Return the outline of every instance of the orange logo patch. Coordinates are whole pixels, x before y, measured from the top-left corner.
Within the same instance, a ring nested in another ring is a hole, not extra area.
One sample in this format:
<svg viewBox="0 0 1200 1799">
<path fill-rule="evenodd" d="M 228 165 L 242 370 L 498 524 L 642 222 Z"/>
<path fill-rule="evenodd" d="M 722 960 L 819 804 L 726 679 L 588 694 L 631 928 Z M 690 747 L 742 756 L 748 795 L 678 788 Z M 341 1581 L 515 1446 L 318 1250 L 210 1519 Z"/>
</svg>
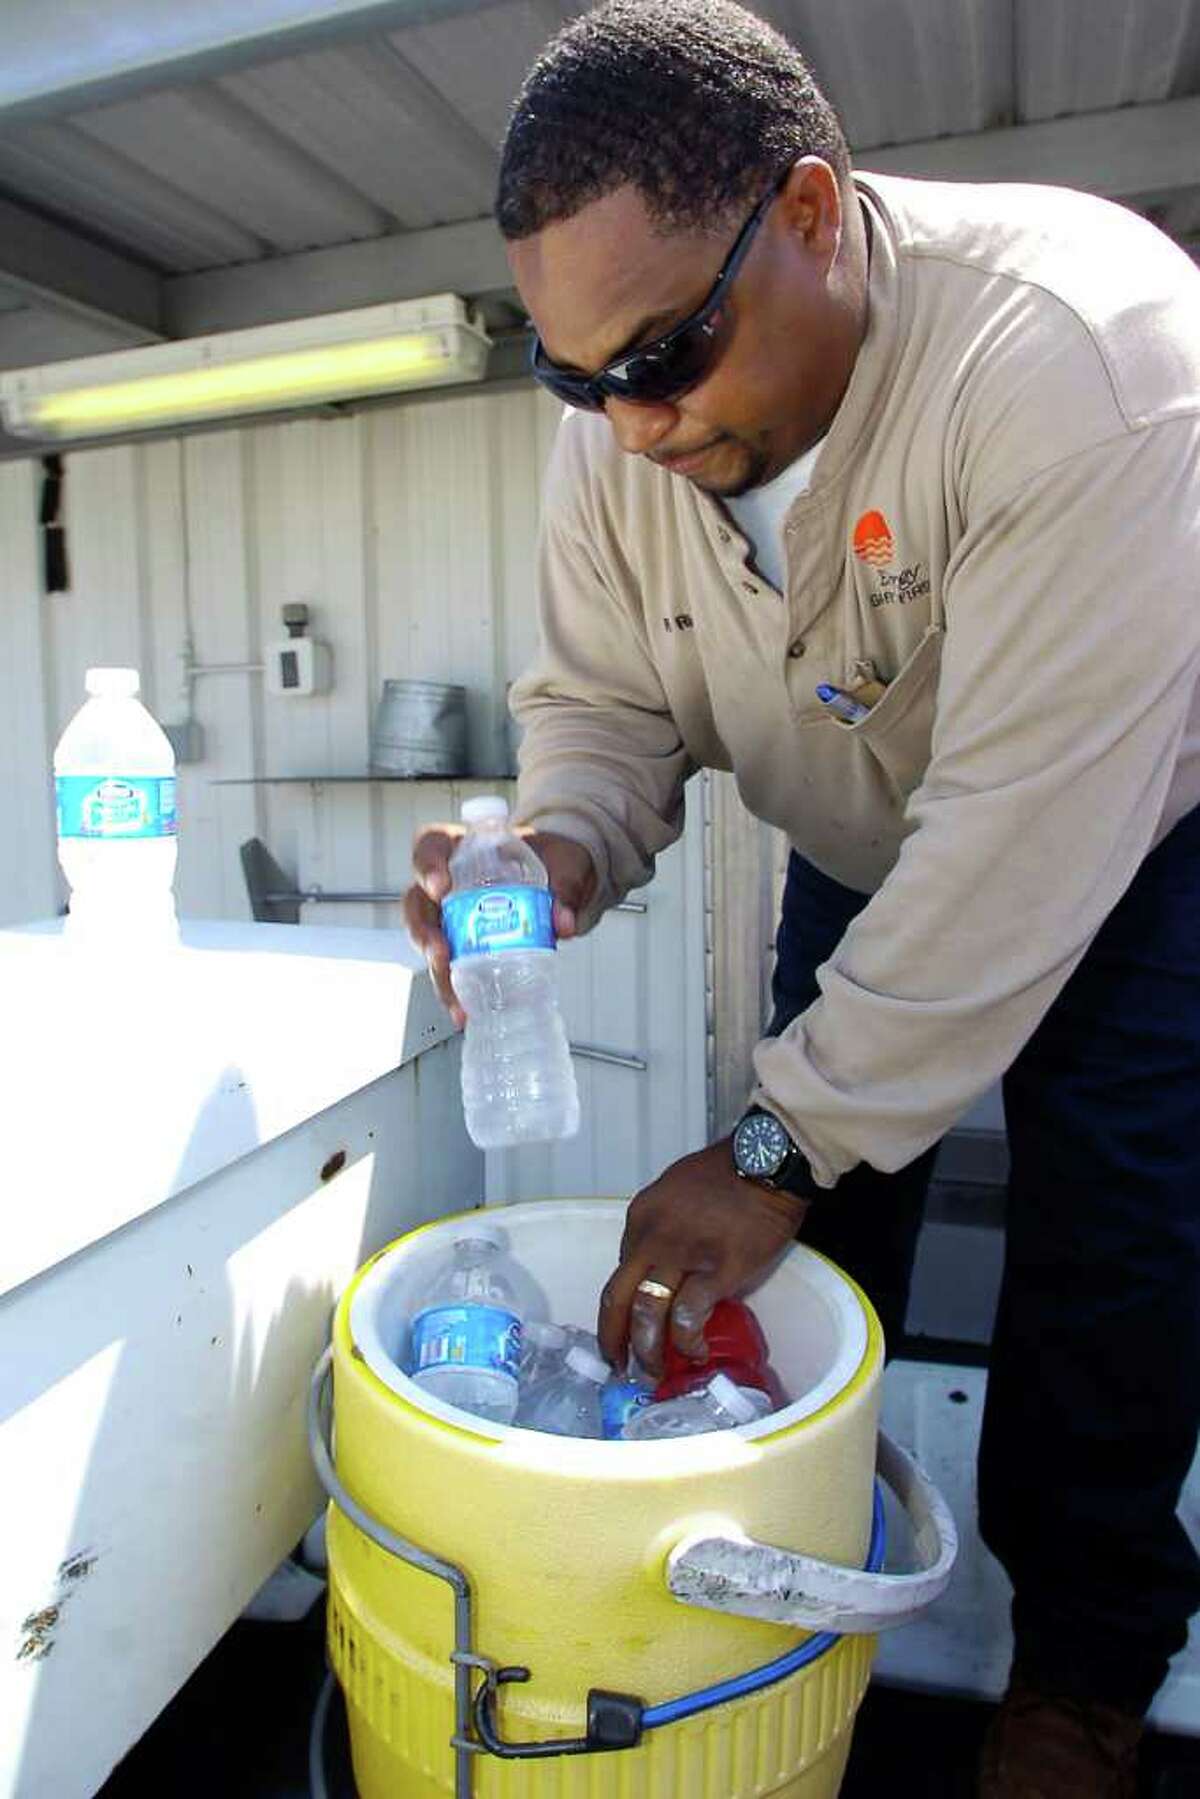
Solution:
<svg viewBox="0 0 1200 1799">
<path fill-rule="evenodd" d="M 875 567 L 882 568 L 890 564 L 894 556 L 895 546 L 893 535 L 883 514 L 873 509 L 862 514 L 855 526 L 853 536 L 853 546 L 856 556 Z"/>
</svg>

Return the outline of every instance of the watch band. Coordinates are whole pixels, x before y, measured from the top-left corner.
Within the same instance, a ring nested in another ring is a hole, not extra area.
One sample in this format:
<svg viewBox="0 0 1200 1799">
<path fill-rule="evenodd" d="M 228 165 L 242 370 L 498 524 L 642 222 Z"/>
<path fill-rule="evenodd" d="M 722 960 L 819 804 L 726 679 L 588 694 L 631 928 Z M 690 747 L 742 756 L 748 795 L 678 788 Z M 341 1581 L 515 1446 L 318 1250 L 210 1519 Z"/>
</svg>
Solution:
<svg viewBox="0 0 1200 1799">
<path fill-rule="evenodd" d="M 798 1150 L 796 1157 L 774 1185 L 793 1196 L 804 1199 L 810 1203 L 828 1198 L 831 1191 L 819 1185 L 812 1174 L 811 1168 L 803 1152 Z"/>
</svg>

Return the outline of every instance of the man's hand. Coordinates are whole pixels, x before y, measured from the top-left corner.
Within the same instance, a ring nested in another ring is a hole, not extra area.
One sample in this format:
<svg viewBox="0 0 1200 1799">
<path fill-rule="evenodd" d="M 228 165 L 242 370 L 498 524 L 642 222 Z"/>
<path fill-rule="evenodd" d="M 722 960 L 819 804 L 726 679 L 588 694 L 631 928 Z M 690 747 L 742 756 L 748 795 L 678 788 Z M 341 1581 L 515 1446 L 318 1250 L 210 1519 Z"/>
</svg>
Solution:
<svg viewBox="0 0 1200 1799">
<path fill-rule="evenodd" d="M 413 864 L 417 879 L 404 896 L 405 918 L 414 946 L 426 956 L 438 995 L 460 1029 L 466 1017 L 454 994 L 450 980 L 449 948 L 442 930 L 440 904 L 450 889 L 449 857 L 464 833 L 464 825 L 451 823 L 426 827 L 413 841 Z M 517 827 L 517 833 L 529 843 L 546 867 L 553 899 L 552 923 L 557 938 L 566 940 L 576 934 L 578 917 L 594 895 L 597 875 L 589 851 L 574 841 L 557 834 Z"/>
<path fill-rule="evenodd" d="M 665 1334 L 668 1327 L 676 1348 L 702 1362 L 707 1357 L 702 1329 L 717 1301 L 757 1284 L 794 1238 L 809 1203 L 740 1177 L 733 1167 L 729 1137 L 672 1164 L 659 1179 L 635 1195 L 629 1207 L 618 1266 L 601 1295 L 598 1328 L 600 1346 L 611 1363 L 621 1366 L 627 1341 L 647 1372 L 660 1375 Z M 669 1288 L 671 1299 L 637 1290 L 644 1279 Z"/>
</svg>

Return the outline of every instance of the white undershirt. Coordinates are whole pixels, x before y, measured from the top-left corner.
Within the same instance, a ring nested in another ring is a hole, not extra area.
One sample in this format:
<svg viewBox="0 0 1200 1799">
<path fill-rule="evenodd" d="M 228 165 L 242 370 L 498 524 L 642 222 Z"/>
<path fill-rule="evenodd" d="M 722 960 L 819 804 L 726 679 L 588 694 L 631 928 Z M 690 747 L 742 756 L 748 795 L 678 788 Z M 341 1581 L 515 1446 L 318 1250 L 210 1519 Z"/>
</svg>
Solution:
<svg viewBox="0 0 1200 1799">
<path fill-rule="evenodd" d="M 769 483 L 752 489 L 739 496 L 724 499 L 724 504 L 752 546 L 757 567 L 781 593 L 786 590 L 786 554 L 783 528 L 786 515 L 797 496 L 808 489 L 821 444 L 820 440 Z"/>
</svg>

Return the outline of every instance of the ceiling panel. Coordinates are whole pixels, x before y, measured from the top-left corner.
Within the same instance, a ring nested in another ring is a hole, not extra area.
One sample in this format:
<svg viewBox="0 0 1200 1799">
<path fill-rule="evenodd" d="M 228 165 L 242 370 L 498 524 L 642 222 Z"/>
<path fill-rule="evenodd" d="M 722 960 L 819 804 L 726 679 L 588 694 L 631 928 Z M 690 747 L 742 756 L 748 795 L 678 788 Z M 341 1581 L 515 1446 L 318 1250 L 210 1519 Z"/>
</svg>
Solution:
<svg viewBox="0 0 1200 1799">
<path fill-rule="evenodd" d="M 762 9 L 801 50 L 840 115 L 853 148 L 915 141 L 930 137 L 982 129 L 1006 121 L 1013 102 L 1012 0 L 837 0 L 774 0 Z"/>
<path fill-rule="evenodd" d="M 586 7 L 555 4 L 555 0 L 521 0 L 515 4 L 499 4 L 480 14 L 455 16 L 392 34 L 392 41 L 412 64 L 450 101 L 481 139 L 498 149 L 504 135 L 513 99 L 536 55 L 560 25 Z"/>
<path fill-rule="evenodd" d="M 45 362 L 105 353 L 128 346 L 128 338 L 98 322 L 60 313 L 52 309 L 34 304 L 10 304 L 11 289 L 0 300 L 0 368 L 26 367 Z M 0 436 L 0 454 L 4 448 L 4 440 Z"/>
<path fill-rule="evenodd" d="M 415 21 L 490 4 L 492 0 L 248 0 L 97 0 L 2 0 L 3 54 L 0 58 L 0 108 L 11 117 L 59 117 L 136 93 L 160 90 L 336 42 L 376 35 Z"/>
<path fill-rule="evenodd" d="M 389 217 L 357 191 L 349 180 L 331 171 L 213 84 L 141 98 L 77 116 L 77 128 L 144 168 L 153 170 L 182 193 L 213 208 L 276 251 L 291 251 L 372 236 L 389 228 Z"/>
<path fill-rule="evenodd" d="M 222 87 L 277 130 L 334 170 L 384 213 L 393 226 L 412 228 L 483 214 L 491 204 L 496 155 L 452 105 L 384 39 L 351 49 L 294 59 L 224 78 Z"/>
<path fill-rule="evenodd" d="M 265 241 L 233 223 L 207 201 L 185 194 L 144 163 L 109 148 L 70 123 L 20 125 L 0 134 L 0 187 L 165 271 L 179 273 L 263 257 L 269 248 Z"/>
</svg>

